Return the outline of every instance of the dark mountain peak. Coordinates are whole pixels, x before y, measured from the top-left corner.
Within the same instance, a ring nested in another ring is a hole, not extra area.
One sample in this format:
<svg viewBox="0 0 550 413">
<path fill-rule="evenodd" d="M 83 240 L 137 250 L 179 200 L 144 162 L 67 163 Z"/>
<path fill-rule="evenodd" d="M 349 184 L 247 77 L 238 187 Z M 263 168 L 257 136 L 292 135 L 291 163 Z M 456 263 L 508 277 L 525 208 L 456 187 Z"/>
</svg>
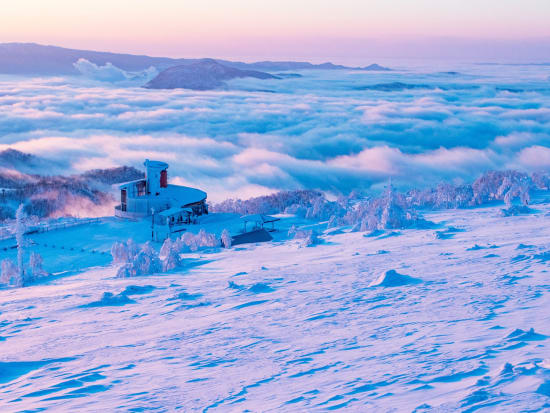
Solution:
<svg viewBox="0 0 550 413">
<path fill-rule="evenodd" d="M 391 71 L 391 69 L 380 65 L 378 64 L 372 64 L 368 66 L 362 68 L 362 70 L 369 71 Z"/>
<path fill-rule="evenodd" d="M 26 153 L 10 148 L 0 151 L 0 166 L 8 167 L 12 167 L 21 164 L 29 163 L 37 160 L 37 158 L 33 155 Z"/>
<path fill-rule="evenodd" d="M 190 64 L 174 66 L 163 71 L 145 85 L 146 88 L 155 89 L 172 89 L 181 88 L 197 90 L 209 90 L 219 88 L 225 86 L 225 82 L 232 79 L 250 77 L 260 79 L 277 79 L 279 78 L 268 73 L 252 70 L 245 70 L 239 69 L 225 65 L 213 59 L 202 59 L 198 61 Z"/>
</svg>

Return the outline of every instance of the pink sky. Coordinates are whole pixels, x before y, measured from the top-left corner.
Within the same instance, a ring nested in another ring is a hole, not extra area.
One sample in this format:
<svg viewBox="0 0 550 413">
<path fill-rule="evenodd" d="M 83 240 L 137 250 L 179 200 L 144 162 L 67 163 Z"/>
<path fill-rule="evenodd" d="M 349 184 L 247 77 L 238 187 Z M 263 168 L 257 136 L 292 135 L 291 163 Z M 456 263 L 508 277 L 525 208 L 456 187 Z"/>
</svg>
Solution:
<svg viewBox="0 0 550 413">
<path fill-rule="evenodd" d="M 550 41 L 550 1 L 546 0 L 327 0 L 280 0 L 272 2 L 257 0 L 78 0 L 16 0 L 2 5 L 2 23 L 0 27 L 0 42 L 19 41 L 61 45 L 69 47 L 176 56 L 204 56 L 253 58 L 276 57 L 331 57 L 352 58 L 358 54 L 386 57 L 409 55 L 404 57 L 435 57 L 453 47 L 481 55 L 496 46 L 498 53 L 523 53 L 542 60 L 548 54 Z"/>
</svg>

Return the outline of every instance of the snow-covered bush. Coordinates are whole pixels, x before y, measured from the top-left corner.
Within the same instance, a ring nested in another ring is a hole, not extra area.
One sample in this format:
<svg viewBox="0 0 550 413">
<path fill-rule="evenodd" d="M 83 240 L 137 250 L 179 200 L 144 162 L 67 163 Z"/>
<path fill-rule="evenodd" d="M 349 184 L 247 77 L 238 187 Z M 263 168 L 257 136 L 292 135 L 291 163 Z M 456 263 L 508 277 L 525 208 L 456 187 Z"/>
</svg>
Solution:
<svg viewBox="0 0 550 413">
<path fill-rule="evenodd" d="M 111 254 L 113 258 L 113 263 L 123 263 L 127 262 L 136 255 L 138 254 L 139 250 L 139 246 L 131 239 L 127 240 L 129 241 L 123 242 L 116 242 L 112 245 L 111 250 Z"/>
<path fill-rule="evenodd" d="M 232 244 L 232 238 L 228 230 L 226 229 L 225 228 L 222 232 L 221 237 L 221 241 L 225 249 L 226 248 L 231 248 Z"/>
<path fill-rule="evenodd" d="M 318 235 L 316 231 L 312 229 L 307 230 L 303 229 L 297 229 L 293 226 L 289 232 L 289 236 L 292 236 L 296 240 L 300 240 L 300 244 L 305 247 L 314 245 L 319 243 Z"/>
<path fill-rule="evenodd" d="M 338 221 L 336 216 L 334 215 L 332 215 L 327 224 L 327 229 L 334 228 L 338 226 Z"/>
<path fill-rule="evenodd" d="M 500 211 L 500 215 L 504 217 L 514 216 L 532 213 L 534 211 L 526 205 L 512 205 L 507 208 L 503 209 Z"/>
<path fill-rule="evenodd" d="M 43 259 L 41 255 L 33 251 L 30 256 L 29 263 L 29 269 L 28 278 L 35 280 L 39 278 L 45 277 L 50 275 L 43 269 Z"/>
<path fill-rule="evenodd" d="M 40 254 L 33 252 L 30 256 L 28 268 L 24 267 L 22 272 L 12 260 L 8 259 L 4 259 L 1 263 L 0 284 L 16 287 L 23 287 L 50 275 L 50 274 L 43 269 L 43 260 Z"/>
<path fill-rule="evenodd" d="M 497 200 L 504 201 L 506 196 L 506 201 L 509 202 L 516 197 L 520 197 L 523 201 L 527 201 L 529 191 L 531 187 L 531 180 L 527 174 L 515 171 L 490 171 L 478 178 L 472 185 L 473 193 L 473 197 L 470 203 L 472 205 L 480 205 Z"/>
<path fill-rule="evenodd" d="M 194 234 L 190 232 L 187 232 L 182 235 L 180 239 L 183 246 L 185 246 L 191 251 L 196 251 L 202 248 L 215 247 L 221 247 L 221 241 L 217 238 L 215 234 L 206 232 L 204 229 L 201 229 L 198 234 Z M 187 252 L 181 250 L 179 252 Z"/>
<path fill-rule="evenodd" d="M 390 184 L 386 190 L 381 196 L 367 199 L 350 204 L 347 208 L 346 213 L 341 219 L 341 221 L 353 227 L 352 230 L 365 232 L 380 229 L 401 229 L 406 228 L 425 227 L 427 222 L 411 207 L 407 199 L 403 195 L 396 192 Z"/>
<path fill-rule="evenodd" d="M 112 245 L 111 249 L 111 253 L 113 260 L 114 263 L 119 263 L 128 262 L 129 258 L 129 255 L 127 247 L 125 243 L 121 242 L 116 242 Z"/>
<path fill-rule="evenodd" d="M 329 201 L 322 197 L 318 197 L 313 203 L 307 210 L 305 218 L 314 220 L 323 221 L 331 219 L 331 217 L 337 217 L 345 215 L 346 211 L 344 207 L 337 202 Z"/>
<path fill-rule="evenodd" d="M 121 266 L 117 272 L 117 277 L 122 278 L 131 277 L 150 274 L 157 273 L 162 271 L 163 265 L 159 257 L 159 256 L 149 242 L 146 242 L 135 255 L 130 255 L 127 262 Z"/>
<path fill-rule="evenodd" d="M 220 241 L 216 236 L 215 234 L 206 232 L 204 229 L 201 229 L 197 235 L 199 247 L 219 247 L 220 245 Z"/>
<path fill-rule="evenodd" d="M 286 213 L 294 213 L 289 210 L 301 210 L 304 214 L 308 207 L 312 206 L 314 201 L 319 198 L 323 198 L 323 196 L 319 191 L 305 190 L 298 190 L 294 191 L 283 191 L 269 195 L 256 197 L 247 200 L 233 199 L 229 199 L 213 206 L 209 209 L 213 212 L 235 213 L 240 215 L 251 214 L 273 214 L 282 213 L 289 208 Z"/>
<path fill-rule="evenodd" d="M 175 242 L 168 238 L 164 242 L 161 248 L 159 255 L 162 265 L 162 271 L 169 271 L 179 267 L 182 265 L 182 260 L 180 256 L 180 252 L 179 247 L 182 244 L 176 241 Z"/>
<path fill-rule="evenodd" d="M 114 263 L 123 264 L 118 268 L 117 277 L 123 278 L 156 273 L 156 272 L 167 271 L 180 267 L 183 263 L 180 254 L 206 248 L 218 247 L 222 244 L 215 234 L 209 233 L 201 229 L 197 235 L 189 232 L 184 233 L 181 237 L 174 240 L 166 238 L 158 254 L 148 241 L 139 248 L 131 239 L 125 243 L 116 243 L 112 245 L 111 252 Z"/>
<path fill-rule="evenodd" d="M 6 258 L 6 259 L 2 260 L 1 264 L 0 283 L 7 285 L 15 285 L 18 281 L 19 276 L 19 272 L 17 267 L 12 260 Z"/>
</svg>

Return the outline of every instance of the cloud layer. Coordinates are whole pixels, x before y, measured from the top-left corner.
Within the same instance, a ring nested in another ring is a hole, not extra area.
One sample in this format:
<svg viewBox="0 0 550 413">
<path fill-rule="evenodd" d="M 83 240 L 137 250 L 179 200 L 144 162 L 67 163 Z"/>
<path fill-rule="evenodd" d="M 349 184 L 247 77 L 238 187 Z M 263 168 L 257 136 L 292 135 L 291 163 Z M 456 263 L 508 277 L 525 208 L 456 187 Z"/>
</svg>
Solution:
<svg viewBox="0 0 550 413">
<path fill-rule="evenodd" d="M 157 69 L 153 67 L 147 69 L 139 72 L 129 72 L 121 69 L 111 63 L 107 63 L 103 66 L 99 66 L 83 58 L 81 58 L 72 65 L 85 77 L 94 80 L 105 82 L 119 83 L 119 82 L 140 84 L 144 84 L 156 76 L 158 73 Z"/>
<path fill-rule="evenodd" d="M 246 197 L 281 189 L 311 188 L 335 192 L 375 187 L 391 177 L 396 184 L 420 186 L 444 180 L 470 180 L 485 170 L 512 168 L 530 171 L 550 168 L 550 87 L 546 67 L 472 66 L 460 68 L 461 73 L 423 70 L 381 73 L 334 71 L 303 72 L 301 77 L 265 81 L 242 79 L 231 83 L 232 90 L 215 92 L 159 91 L 72 78 L 0 79 L 0 149 L 11 148 L 70 163 L 73 171 L 126 164 L 140 166 L 145 157 L 169 161 L 171 177 L 178 182 L 204 188 L 215 201 L 230 196 Z M 89 68 L 92 78 L 126 76 L 108 68 Z"/>
</svg>

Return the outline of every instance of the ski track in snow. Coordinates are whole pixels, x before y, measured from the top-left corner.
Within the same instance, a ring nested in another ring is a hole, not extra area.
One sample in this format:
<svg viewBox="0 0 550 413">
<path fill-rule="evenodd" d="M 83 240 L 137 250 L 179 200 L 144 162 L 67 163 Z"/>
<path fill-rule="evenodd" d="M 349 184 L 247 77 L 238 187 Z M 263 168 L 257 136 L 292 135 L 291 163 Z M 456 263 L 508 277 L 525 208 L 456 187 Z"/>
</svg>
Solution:
<svg viewBox="0 0 550 413">
<path fill-rule="evenodd" d="M 550 204 L 536 205 L 537 212 L 531 215 L 502 218 L 495 207 L 431 213 L 426 218 L 465 230 L 441 239 L 431 230 L 403 230 L 395 237 L 365 237 L 363 233 L 342 233 L 326 236 L 326 243 L 302 249 L 293 241 L 271 243 L 210 253 L 190 254 L 195 264 L 168 274 L 116 280 L 114 266 L 100 266 L 53 279 L 46 284 L 0 291 L 0 412 L 47 409 L 58 411 L 201 411 L 210 412 L 255 411 L 530 411 L 550 409 L 550 312 L 549 254 L 550 248 Z M 389 269 L 413 278 L 417 281 L 394 286 L 368 286 Z"/>
</svg>

